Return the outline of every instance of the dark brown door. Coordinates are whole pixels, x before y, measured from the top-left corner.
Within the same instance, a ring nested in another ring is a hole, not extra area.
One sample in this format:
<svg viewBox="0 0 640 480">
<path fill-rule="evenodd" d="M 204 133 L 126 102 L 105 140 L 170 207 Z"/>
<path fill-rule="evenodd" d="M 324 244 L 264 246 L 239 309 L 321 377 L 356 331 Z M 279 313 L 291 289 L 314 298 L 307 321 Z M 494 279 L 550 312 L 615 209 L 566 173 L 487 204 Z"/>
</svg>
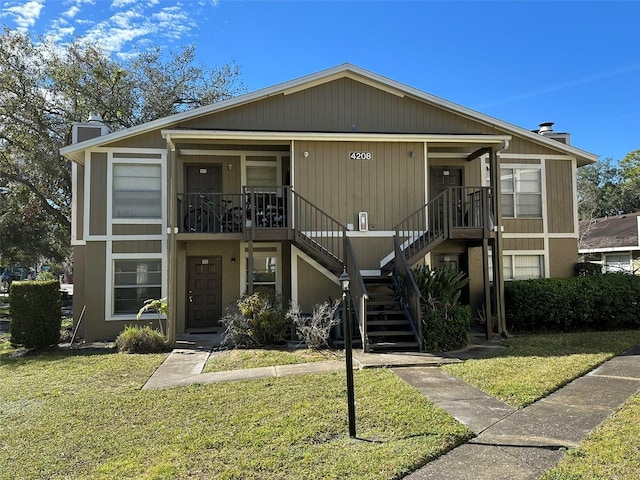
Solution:
<svg viewBox="0 0 640 480">
<path fill-rule="evenodd" d="M 207 165 L 190 165 L 186 166 L 186 191 L 189 193 L 221 193 L 221 166 L 218 164 L 209 164 Z"/>
<path fill-rule="evenodd" d="M 431 169 L 431 197 L 432 199 L 444 191 L 451 187 L 463 187 L 463 173 L 462 168 L 456 167 L 438 167 Z M 455 189 L 451 191 L 450 199 L 451 217 L 454 225 L 458 226 L 462 224 L 463 220 L 463 202 L 464 192 L 460 189 Z"/>
<path fill-rule="evenodd" d="M 187 322 L 187 329 L 193 331 L 217 331 L 220 327 L 219 322 L 222 313 L 221 302 L 222 291 L 221 286 L 221 257 L 188 257 Z"/>
</svg>

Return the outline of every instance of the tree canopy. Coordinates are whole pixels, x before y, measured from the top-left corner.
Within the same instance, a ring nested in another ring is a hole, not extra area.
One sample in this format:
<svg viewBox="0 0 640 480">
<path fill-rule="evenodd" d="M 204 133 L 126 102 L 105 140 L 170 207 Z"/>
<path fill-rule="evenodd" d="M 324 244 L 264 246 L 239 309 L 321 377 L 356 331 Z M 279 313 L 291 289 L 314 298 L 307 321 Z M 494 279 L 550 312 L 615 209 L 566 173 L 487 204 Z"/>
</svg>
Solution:
<svg viewBox="0 0 640 480">
<path fill-rule="evenodd" d="M 617 165 L 609 158 L 587 166 L 580 168 L 578 172 L 578 196 L 579 216 L 581 220 L 631 213 L 640 211 L 640 149 L 628 153 Z"/>
<path fill-rule="evenodd" d="M 117 61 L 95 45 L 78 42 L 62 47 L 43 41 L 35 41 L 27 34 L 5 28 L 0 36 L 0 263 L 23 263 L 31 265 L 44 258 L 60 261 L 69 254 L 71 193 L 71 164 L 58 153 L 60 148 L 71 143 L 72 123 L 87 119 L 91 112 L 99 113 L 112 132 L 231 97 L 244 91 L 239 68 L 234 62 L 215 68 L 208 68 L 196 62 L 195 46 L 187 46 L 176 52 L 165 53 L 158 48 L 137 52 L 124 61 Z"/>
</svg>

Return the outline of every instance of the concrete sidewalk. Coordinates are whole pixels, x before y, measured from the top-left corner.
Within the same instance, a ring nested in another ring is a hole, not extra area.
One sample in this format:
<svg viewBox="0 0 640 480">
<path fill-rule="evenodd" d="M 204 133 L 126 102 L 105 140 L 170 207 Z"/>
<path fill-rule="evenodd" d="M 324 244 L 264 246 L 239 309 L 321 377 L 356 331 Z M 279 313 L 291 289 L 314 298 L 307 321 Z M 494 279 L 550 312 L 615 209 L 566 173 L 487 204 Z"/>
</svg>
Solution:
<svg viewBox="0 0 640 480">
<path fill-rule="evenodd" d="M 448 480 L 533 480 L 557 463 L 568 449 L 577 446 L 585 436 L 624 404 L 628 398 L 640 390 L 640 345 L 608 361 L 588 374 L 579 378 L 545 398 L 521 410 L 517 410 L 438 368 L 441 364 L 458 362 L 470 358 L 481 358 L 494 355 L 498 346 L 493 344 L 471 346 L 452 355 L 412 354 L 371 354 L 353 353 L 353 368 L 391 367 L 392 371 L 458 420 L 472 429 L 476 437 L 407 476 L 407 480 L 441 479 Z M 210 346 L 191 346 L 173 351 L 142 389 L 159 389 L 198 383 L 214 383 L 344 370 L 344 361 L 331 361 L 201 374 L 210 354 Z"/>
</svg>

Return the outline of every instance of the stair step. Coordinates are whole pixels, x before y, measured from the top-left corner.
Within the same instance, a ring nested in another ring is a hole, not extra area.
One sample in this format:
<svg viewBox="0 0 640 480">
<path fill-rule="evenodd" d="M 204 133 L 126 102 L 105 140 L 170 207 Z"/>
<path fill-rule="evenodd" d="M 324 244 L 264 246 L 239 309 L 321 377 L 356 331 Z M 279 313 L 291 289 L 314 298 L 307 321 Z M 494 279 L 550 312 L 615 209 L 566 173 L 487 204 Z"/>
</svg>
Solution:
<svg viewBox="0 0 640 480">
<path fill-rule="evenodd" d="M 393 305 L 397 305 L 399 302 L 397 300 L 391 299 L 387 299 L 389 300 L 377 300 L 373 301 L 369 300 L 367 303 L 367 306 L 379 306 L 392 304 Z"/>
<path fill-rule="evenodd" d="M 371 320 L 367 321 L 367 326 L 378 326 L 382 325 L 387 326 L 391 326 L 406 325 L 410 326 L 410 321 L 405 318 L 406 319 L 386 320 Z"/>
<path fill-rule="evenodd" d="M 369 349 L 374 350 L 380 350 L 403 349 L 419 349 L 419 345 L 418 342 L 382 342 L 378 343 L 369 343 Z"/>
<path fill-rule="evenodd" d="M 399 315 L 404 315 L 404 311 L 399 309 L 395 309 L 397 310 L 373 310 L 367 311 L 367 315 L 369 316 L 386 315 L 396 315 L 401 314 Z"/>
<path fill-rule="evenodd" d="M 375 330 L 373 331 L 368 331 L 368 336 L 371 337 L 394 336 L 407 336 L 409 335 L 413 337 L 414 335 L 413 331 L 409 330 Z"/>
</svg>

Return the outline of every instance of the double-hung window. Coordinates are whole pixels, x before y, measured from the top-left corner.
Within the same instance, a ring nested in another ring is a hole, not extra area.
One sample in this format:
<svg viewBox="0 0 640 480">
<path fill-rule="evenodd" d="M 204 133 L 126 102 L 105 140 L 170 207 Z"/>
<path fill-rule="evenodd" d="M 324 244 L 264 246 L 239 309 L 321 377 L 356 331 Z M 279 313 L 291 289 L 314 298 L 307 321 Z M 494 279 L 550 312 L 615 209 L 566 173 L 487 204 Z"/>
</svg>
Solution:
<svg viewBox="0 0 640 480">
<path fill-rule="evenodd" d="M 113 164 L 112 211 L 113 219 L 161 219 L 162 210 L 161 187 L 161 168 L 159 164 L 118 164 Z"/>
<path fill-rule="evenodd" d="M 541 170 L 538 168 L 500 168 L 501 182 L 502 216 L 516 218 L 542 218 L 542 189 Z"/>
<path fill-rule="evenodd" d="M 113 311 L 114 315 L 136 314 L 147 299 L 159 299 L 162 295 L 162 262 L 160 258 L 152 258 L 148 259 L 115 259 L 113 265 L 114 271 L 113 275 L 114 285 Z"/>
</svg>

